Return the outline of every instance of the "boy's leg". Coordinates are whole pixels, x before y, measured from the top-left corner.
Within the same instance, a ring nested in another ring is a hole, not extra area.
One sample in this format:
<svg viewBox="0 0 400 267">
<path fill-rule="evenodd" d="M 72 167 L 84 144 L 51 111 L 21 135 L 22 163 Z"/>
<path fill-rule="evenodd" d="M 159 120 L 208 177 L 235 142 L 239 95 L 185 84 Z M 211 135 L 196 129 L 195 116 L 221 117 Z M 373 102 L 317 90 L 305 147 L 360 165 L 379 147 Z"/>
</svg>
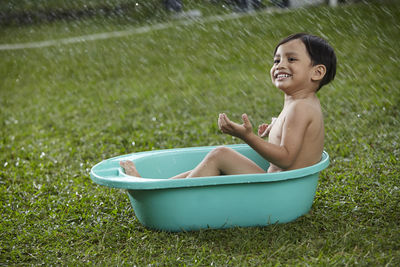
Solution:
<svg viewBox="0 0 400 267">
<path fill-rule="evenodd" d="M 255 163 L 246 157 L 237 152 L 233 149 L 221 146 L 216 148 L 206 155 L 206 156 L 200 164 L 188 174 L 187 178 L 194 177 L 204 177 L 208 176 L 229 175 L 241 174 L 256 173 L 265 173 L 266 171 L 261 168 Z"/>
<path fill-rule="evenodd" d="M 206 155 L 206 156 L 193 170 L 185 172 L 176 176 L 175 176 L 170 179 L 177 179 L 195 177 L 200 177 L 224 175 L 246 174 L 253 173 L 265 173 L 266 171 L 261 168 L 255 163 L 246 157 L 237 152 L 233 149 L 221 146 L 216 148 Z M 123 161 L 119 163 L 124 169 L 127 174 L 132 176 L 141 177 L 138 172 L 133 162 L 129 161 Z"/>
<path fill-rule="evenodd" d="M 120 165 L 124 170 L 127 175 L 138 177 L 141 177 L 136 168 L 136 167 L 132 161 L 129 161 L 125 160 L 120 162 Z"/>
<path fill-rule="evenodd" d="M 170 178 L 168 179 L 180 179 L 187 178 L 188 176 L 191 172 L 192 171 L 188 171 L 177 175 Z"/>
<path fill-rule="evenodd" d="M 136 168 L 135 164 L 131 161 L 124 160 L 126 161 L 120 161 L 120 165 L 124 170 L 127 175 L 138 177 L 141 177 Z M 171 178 L 172 179 L 177 179 L 186 178 L 191 171 L 187 171 Z"/>
</svg>

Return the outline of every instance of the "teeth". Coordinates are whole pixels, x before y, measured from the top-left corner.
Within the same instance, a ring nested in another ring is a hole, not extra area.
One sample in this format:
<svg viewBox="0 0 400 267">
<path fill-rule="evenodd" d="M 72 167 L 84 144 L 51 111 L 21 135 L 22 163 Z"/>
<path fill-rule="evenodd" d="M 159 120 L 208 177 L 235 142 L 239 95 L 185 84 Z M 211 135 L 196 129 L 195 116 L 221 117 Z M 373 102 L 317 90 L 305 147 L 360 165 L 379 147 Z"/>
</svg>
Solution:
<svg viewBox="0 0 400 267">
<path fill-rule="evenodd" d="M 288 74 L 279 74 L 275 77 L 280 78 L 286 78 L 291 76 Z"/>
</svg>

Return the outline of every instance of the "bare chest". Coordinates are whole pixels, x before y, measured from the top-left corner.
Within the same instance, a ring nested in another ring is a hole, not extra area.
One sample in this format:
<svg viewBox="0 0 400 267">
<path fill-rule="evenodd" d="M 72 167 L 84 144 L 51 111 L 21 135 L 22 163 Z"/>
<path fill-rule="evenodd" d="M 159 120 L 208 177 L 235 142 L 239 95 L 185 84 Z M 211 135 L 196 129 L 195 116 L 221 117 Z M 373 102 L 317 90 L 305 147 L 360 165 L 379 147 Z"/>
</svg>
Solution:
<svg viewBox="0 0 400 267">
<path fill-rule="evenodd" d="M 281 142 L 282 136 L 282 132 L 283 126 L 285 119 L 285 114 L 281 113 L 277 119 L 274 122 L 271 129 L 269 136 L 269 142 L 275 144 L 280 144 Z"/>
</svg>

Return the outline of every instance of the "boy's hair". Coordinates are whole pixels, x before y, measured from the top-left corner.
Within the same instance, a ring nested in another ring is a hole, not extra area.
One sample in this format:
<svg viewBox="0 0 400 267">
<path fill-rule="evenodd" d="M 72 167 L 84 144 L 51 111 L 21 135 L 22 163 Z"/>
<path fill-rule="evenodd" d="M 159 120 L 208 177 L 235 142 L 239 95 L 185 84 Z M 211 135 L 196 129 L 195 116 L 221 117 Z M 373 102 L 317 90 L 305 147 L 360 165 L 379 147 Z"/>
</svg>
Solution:
<svg viewBox="0 0 400 267">
<path fill-rule="evenodd" d="M 326 68 L 326 72 L 317 89 L 317 91 L 323 86 L 327 84 L 334 79 L 336 73 L 336 69 L 337 59 L 334 50 L 327 41 L 320 37 L 305 33 L 297 33 L 289 36 L 280 41 L 276 47 L 274 53 L 274 57 L 279 46 L 293 40 L 299 39 L 303 42 L 310 57 L 312 62 L 313 66 L 320 64 L 324 65 Z"/>
</svg>

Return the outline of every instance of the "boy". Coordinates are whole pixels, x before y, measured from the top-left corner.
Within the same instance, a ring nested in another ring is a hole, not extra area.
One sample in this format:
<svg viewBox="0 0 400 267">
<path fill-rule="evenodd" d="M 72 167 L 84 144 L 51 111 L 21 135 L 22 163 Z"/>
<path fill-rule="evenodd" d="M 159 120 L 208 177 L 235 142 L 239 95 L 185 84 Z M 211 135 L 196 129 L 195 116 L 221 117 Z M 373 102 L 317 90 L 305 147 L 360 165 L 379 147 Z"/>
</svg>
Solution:
<svg viewBox="0 0 400 267">
<path fill-rule="evenodd" d="M 263 157 L 271 163 L 268 172 L 274 172 L 297 169 L 313 165 L 320 161 L 323 150 L 324 140 L 324 128 L 322 111 L 316 92 L 324 85 L 334 79 L 336 72 L 336 56 L 333 49 L 326 41 L 319 37 L 299 32 L 284 39 L 276 46 L 274 53 L 274 63 L 270 72 L 273 84 L 285 93 L 284 105 L 279 117 L 272 121 L 271 125 L 265 124 L 260 125 L 258 129 L 258 136 L 253 133 L 252 126 L 246 114 L 242 115 L 243 124 L 238 124 L 231 121 L 226 114 L 219 114 L 218 125 L 222 132 L 239 138 L 245 142 Z M 248 158 L 229 148 L 221 146 L 214 149 L 192 170 L 171 178 L 183 178 L 256 173 L 265 173 L 265 171 Z M 119 163 L 128 175 L 140 177 L 132 161 L 123 161 Z M 269 136 L 268 143 L 261 138 Z"/>
</svg>

